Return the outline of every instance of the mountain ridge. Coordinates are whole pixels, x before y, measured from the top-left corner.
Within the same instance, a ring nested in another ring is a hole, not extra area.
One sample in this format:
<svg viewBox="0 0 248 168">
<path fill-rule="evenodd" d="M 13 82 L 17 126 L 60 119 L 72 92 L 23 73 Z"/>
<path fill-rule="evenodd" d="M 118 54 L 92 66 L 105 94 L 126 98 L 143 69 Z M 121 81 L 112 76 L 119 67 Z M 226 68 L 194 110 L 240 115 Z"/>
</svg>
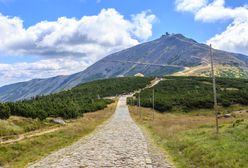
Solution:
<svg viewBox="0 0 248 168">
<path fill-rule="evenodd" d="M 172 74 L 194 67 L 209 64 L 209 45 L 199 43 L 193 39 L 187 38 L 181 34 L 166 34 L 157 39 L 137 45 L 109 55 L 90 66 L 83 71 L 70 75 L 63 76 L 63 75 L 42 79 L 33 79 L 29 81 L 12 84 L 0 87 L 0 101 L 15 101 L 30 98 L 39 95 L 45 95 L 69 89 L 82 83 L 94 80 L 122 76 L 132 76 L 138 73 L 142 73 L 146 76 L 159 76 Z M 247 68 L 248 62 L 248 56 L 241 54 L 232 53 L 224 51 L 213 49 L 215 63 L 217 64 L 233 66 L 243 69 L 248 72 Z M 147 63 L 147 65 L 137 64 L 140 63 Z M 161 66 L 163 65 L 170 65 L 172 66 Z M 174 68 L 172 65 L 178 66 Z"/>
</svg>

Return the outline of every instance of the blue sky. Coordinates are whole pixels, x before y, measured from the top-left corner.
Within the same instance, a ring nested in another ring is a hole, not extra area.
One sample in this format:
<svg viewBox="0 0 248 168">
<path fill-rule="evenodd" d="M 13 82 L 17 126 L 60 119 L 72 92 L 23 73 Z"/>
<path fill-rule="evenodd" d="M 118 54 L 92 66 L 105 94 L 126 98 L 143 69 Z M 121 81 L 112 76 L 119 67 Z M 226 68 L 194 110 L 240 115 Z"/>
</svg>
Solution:
<svg viewBox="0 0 248 168">
<path fill-rule="evenodd" d="M 0 47 L 0 77 L 0 86 L 6 84 L 27 80 L 34 78 L 41 78 L 59 75 L 65 75 L 85 69 L 91 64 L 100 59 L 108 54 L 140 43 L 158 38 L 166 32 L 175 33 L 179 33 L 203 43 L 211 42 L 218 48 L 234 52 L 239 52 L 244 54 L 248 54 L 247 43 L 247 37 L 238 43 L 227 46 L 229 44 L 244 33 L 244 37 L 248 31 L 243 29 L 247 25 L 247 0 L 169 0 L 100 0 L 26 0 L 0 0 L 0 21 L 3 20 L 0 24 L 0 36 L 5 37 Z M 110 41 L 102 40 L 106 38 L 105 34 L 111 33 L 106 29 L 107 23 L 111 23 L 112 18 L 115 26 L 111 27 L 120 37 L 112 36 Z M 79 33 L 81 38 L 71 39 L 70 32 L 76 33 L 75 36 Z M 89 27 L 96 30 L 99 38 L 94 36 L 94 32 L 88 30 Z M 64 34 L 59 32 L 65 25 L 68 26 L 68 30 L 64 30 Z M 55 35 L 49 37 L 44 37 L 51 32 Z M 82 28 L 82 32 L 75 32 L 78 28 Z M 47 39 L 42 44 L 40 39 Z M 88 46 L 80 46 L 81 42 Z M 85 16 L 89 16 L 91 19 L 83 18 Z M 73 27 L 74 22 L 78 27 Z M 109 21 L 103 21 L 109 17 Z M 58 21 L 61 17 L 66 18 Z M 240 6 L 243 10 L 237 9 Z M 78 52 L 83 49 L 85 52 Z M 32 30 L 27 30 L 32 26 Z M 75 39 L 77 43 L 75 46 Z"/>
<path fill-rule="evenodd" d="M 97 15 L 102 8 L 114 8 L 123 15 L 127 18 L 130 18 L 130 15 L 138 13 L 147 10 L 151 10 L 157 17 L 159 21 L 154 24 L 153 33 L 152 39 L 157 38 L 163 34 L 167 31 L 169 32 L 180 33 L 193 38 L 201 42 L 204 42 L 214 35 L 223 31 L 230 22 L 231 21 L 224 21 L 216 23 L 211 23 L 195 22 L 192 14 L 188 13 L 180 13 L 175 10 L 175 1 L 171 0 L 156 0 L 156 4 L 153 0 L 103 0 L 99 3 L 95 0 L 34 0 L 2 0 L 3 3 L 0 4 L 0 11 L 3 15 L 14 16 L 18 16 L 24 20 L 24 25 L 26 28 L 39 22 L 44 20 L 53 21 L 62 16 L 71 17 L 81 18 L 82 16 L 89 15 Z M 240 6 L 246 4 L 246 0 L 227 0 L 226 3 L 227 6 L 235 7 Z"/>
</svg>

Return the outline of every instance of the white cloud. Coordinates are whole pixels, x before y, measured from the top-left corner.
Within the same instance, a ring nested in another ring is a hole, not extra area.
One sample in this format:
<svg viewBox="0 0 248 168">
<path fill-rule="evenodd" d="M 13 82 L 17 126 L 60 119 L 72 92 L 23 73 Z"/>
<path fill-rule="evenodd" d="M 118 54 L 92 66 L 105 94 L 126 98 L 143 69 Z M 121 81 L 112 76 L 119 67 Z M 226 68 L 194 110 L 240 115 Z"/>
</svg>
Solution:
<svg viewBox="0 0 248 168">
<path fill-rule="evenodd" d="M 134 16 L 132 21 L 127 20 L 114 9 L 103 9 L 97 16 L 85 16 L 80 19 L 62 17 L 54 22 L 43 21 L 27 28 L 28 29 L 23 28 L 23 21 L 19 18 L 15 17 L 13 18 L 0 15 L 0 33 L 1 37 L 0 42 L 1 43 L 0 50 L 10 55 L 36 55 L 49 57 L 53 57 L 76 56 L 80 57 L 93 55 L 101 57 L 109 53 L 138 44 L 139 40 L 147 40 L 152 34 L 152 23 L 156 16 L 143 12 Z M 144 27 L 140 25 L 144 23 Z"/>
<path fill-rule="evenodd" d="M 200 20 L 206 22 L 212 22 L 220 20 L 231 19 L 235 19 L 233 20 L 239 19 L 243 19 L 248 17 L 248 9 L 244 6 L 245 7 L 241 7 L 233 8 L 225 7 L 225 1 L 223 0 L 216 0 L 214 1 L 205 7 L 200 9 L 199 11 L 195 13 L 195 18 L 196 20 Z"/>
<path fill-rule="evenodd" d="M 69 75 L 69 74 L 77 72 L 84 69 L 88 66 L 84 61 L 84 60 L 80 59 L 74 60 L 76 59 L 62 58 L 59 58 L 55 59 L 51 59 L 43 60 L 31 63 L 24 63 L 6 64 L 2 64 L 0 63 L 0 86 L 11 83 L 24 81 L 29 80 L 35 78 L 33 77 L 38 78 L 51 77 L 59 75 Z"/>
<path fill-rule="evenodd" d="M 196 10 L 188 10 L 187 6 L 183 7 L 182 3 L 183 4 L 187 4 L 191 0 L 180 0 L 180 3 L 176 3 L 178 9 L 178 7 L 182 6 L 182 9 L 178 11 L 185 11 L 192 12 L 195 16 L 195 20 L 206 22 L 214 22 L 222 20 L 227 20 L 228 18 L 231 22 L 231 24 L 227 27 L 225 31 L 218 34 L 208 40 L 207 43 L 212 43 L 212 45 L 216 48 L 233 52 L 243 53 L 248 55 L 248 28 L 247 30 L 248 24 L 248 8 L 246 5 L 238 7 L 233 8 L 225 6 L 225 0 L 213 0 L 212 2 L 208 2 L 204 5 L 203 5 Z"/>
<path fill-rule="evenodd" d="M 27 28 L 24 28 L 22 19 L 17 17 L 11 17 L 0 14 L 0 51 L 1 55 L 18 56 L 38 56 L 44 60 L 48 60 L 52 59 L 52 64 L 47 65 L 55 65 L 56 60 L 62 59 L 68 61 L 69 59 L 72 61 L 80 59 L 81 61 L 81 68 L 75 68 L 76 70 L 80 70 L 109 54 L 138 44 L 152 36 L 152 25 L 156 17 L 149 12 L 142 12 L 132 16 L 132 20 L 128 20 L 114 9 L 102 9 L 98 15 L 90 16 L 84 16 L 80 19 L 63 17 L 58 18 L 56 21 L 42 21 Z M 22 79 L 21 77 L 15 77 L 17 72 L 21 72 L 14 70 L 30 67 L 36 64 L 20 63 L 22 64 L 1 64 L 0 69 L 7 66 L 8 68 L 13 69 L 12 78 L 9 74 L 7 79 L 10 81 L 15 81 Z M 69 66 L 64 66 L 65 62 L 60 62 L 60 67 L 64 67 L 64 71 L 58 71 L 55 69 L 51 69 L 50 76 L 61 74 L 67 74 L 72 72 Z M 47 77 L 42 71 L 42 66 L 34 75 L 21 75 L 25 79 L 29 79 L 39 77 Z M 0 78 L 0 86 L 4 78 L 3 72 L 8 72 L 1 70 L 2 75 Z M 46 61 L 38 61 L 37 65 L 45 65 Z M 24 74 L 28 71 L 23 71 Z"/>
<path fill-rule="evenodd" d="M 205 6 L 206 6 L 207 2 L 207 0 L 176 0 L 176 7 L 177 11 L 190 12 L 195 12 L 201 8 Z"/>
<path fill-rule="evenodd" d="M 215 48 L 222 49 L 224 49 L 228 51 L 240 53 L 244 53 L 244 54 L 248 55 L 248 21 L 236 21 L 229 25 L 225 31 L 221 33 L 216 35 L 207 42 L 209 44 L 213 44 Z"/>
<path fill-rule="evenodd" d="M 155 15 L 149 14 L 150 11 L 144 11 L 139 14 L 135 15 L 132 16 L 134 34 L 142 40 L 148 39 L 151 35 L 152 37 L 152 24 L 156 18 Z"/>
</svg>

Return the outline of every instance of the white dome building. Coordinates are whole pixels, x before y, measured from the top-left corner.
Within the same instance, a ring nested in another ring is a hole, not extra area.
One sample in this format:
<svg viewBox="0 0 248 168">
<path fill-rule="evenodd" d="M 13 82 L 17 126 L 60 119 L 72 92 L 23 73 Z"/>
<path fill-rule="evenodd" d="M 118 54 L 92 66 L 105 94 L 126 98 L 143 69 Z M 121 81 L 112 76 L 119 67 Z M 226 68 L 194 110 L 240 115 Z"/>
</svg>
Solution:
<svg viewBox="0 0 248 168">
<path fill-rule="evenodd" d="M 145 76 L 141 73 L 138 73 L 133 76 L 137 77 L 143 77 Z"/>
</svg>

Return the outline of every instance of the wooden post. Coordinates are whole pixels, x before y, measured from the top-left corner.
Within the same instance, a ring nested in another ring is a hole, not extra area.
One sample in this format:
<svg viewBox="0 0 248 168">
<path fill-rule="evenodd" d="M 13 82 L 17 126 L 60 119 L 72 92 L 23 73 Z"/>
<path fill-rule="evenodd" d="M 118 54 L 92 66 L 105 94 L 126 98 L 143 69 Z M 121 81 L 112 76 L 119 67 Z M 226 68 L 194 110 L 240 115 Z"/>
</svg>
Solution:
<svg viewBox="0 0 248 168">
<path fill-rule="evenodd" d="M 155 111 L 155 101 L 154 103 L 155 97 L 155 91 L 153 86 L 153 97 L 152 101 L 153 105 L 153 119 L 154 121 L 154 117 L 155 113 L 154 115 Z"/>
<path fill-rule="evenodd" d="M 216 120 L 216 132 L 218 135 L 219 131 L 219 127 L 218 118 L 217 106 L 217 102 L 216 87 L 216 83 L 214 70 L 213 59 L 212 45 L 210 43 L 210 51 L 211 67 L 211 73 L 213 85 L 213 92 L 214 104 L 214 108 Z"/>
<path fill-rule="evenodd" d="M 141 120 L 141 116 L 140 103 L 140 91 L 139 93 L 138 101 L 139 107 L 138 105 L 140 118 Z"/>
</svg>

